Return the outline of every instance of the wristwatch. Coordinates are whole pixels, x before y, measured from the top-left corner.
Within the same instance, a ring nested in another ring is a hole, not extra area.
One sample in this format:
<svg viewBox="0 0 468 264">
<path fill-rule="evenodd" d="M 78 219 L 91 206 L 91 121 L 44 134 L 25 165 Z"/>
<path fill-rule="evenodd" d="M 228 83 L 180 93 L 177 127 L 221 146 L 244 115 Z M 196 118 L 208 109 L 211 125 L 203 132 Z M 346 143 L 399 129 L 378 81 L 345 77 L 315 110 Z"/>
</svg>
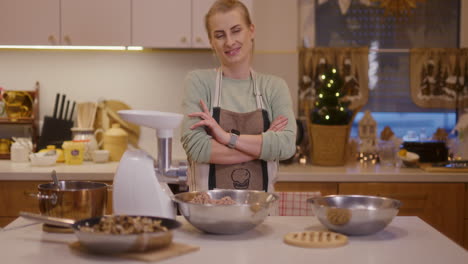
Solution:
<svg viewBox="0 0 468 264">
<path fill-rule="evenodd" d="M 230 139 L 227 145 L 230 148 L 235 148 L 239 135 L 240 137 L 240 132 L 238 130 L 232 129 L 230 131 Z"/>
</svg>

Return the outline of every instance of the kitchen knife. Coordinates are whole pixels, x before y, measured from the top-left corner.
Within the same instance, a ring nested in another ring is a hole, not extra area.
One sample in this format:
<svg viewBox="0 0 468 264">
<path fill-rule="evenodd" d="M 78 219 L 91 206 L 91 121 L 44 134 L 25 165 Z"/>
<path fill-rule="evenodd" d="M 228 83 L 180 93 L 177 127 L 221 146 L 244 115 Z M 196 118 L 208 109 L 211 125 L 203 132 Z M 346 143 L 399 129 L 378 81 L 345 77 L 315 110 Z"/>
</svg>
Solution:
<svg viewBox="0 0 468 264">
<path fill-rule="evenodd" d="M 63 114 L 64 106 L 66 96 L 64 93 L 62 96 L 62 100 L 61 102 L 59 116 L 58 118 L 61 119 L 63 118 Z"/>
<path fill-rule="evenodd" d="M 53 117 L 54 119 L 57 118 L 57 112 L 59 101 L 60 94 L 58 92 L 56 95 L 54 107 L 53 113 Z"/>
<path fill-rule="evenodd" d="M 69 106 L 70 101 L 68 100 L 67 100 L 65 109 L 64 118 L 65 119 L 67 119 L 68 114 Z"/>
<path fill-rule="evenodd" d="M 71 121 L 73 120 L 73 116 L 76 102 L 74 100 L 72 106 L 70 116 L 68 120 Z"/>
</svg>

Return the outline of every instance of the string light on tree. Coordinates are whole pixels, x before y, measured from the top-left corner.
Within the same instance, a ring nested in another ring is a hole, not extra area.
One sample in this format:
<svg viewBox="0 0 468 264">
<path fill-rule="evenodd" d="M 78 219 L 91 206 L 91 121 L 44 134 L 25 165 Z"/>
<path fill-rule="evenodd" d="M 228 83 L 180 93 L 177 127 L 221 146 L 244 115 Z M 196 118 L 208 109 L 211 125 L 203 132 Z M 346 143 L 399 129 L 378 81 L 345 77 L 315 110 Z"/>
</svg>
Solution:
<svg viewBox="0 0 468 264">
<path fill-rule="evenodd" d="M 348 108 L 350 102 L 343 101 L 342 97 L 345 95 L 341 91 L 343 85 L 343 81 L 336 68 L 330 68 L 325 74 L 320 76 L 322 83 L 318 89 L 318 97 L 315 103 L 315 107 L 311 117 L 312 123 L 324 125 L 346 125 L 351 119 L 352 113 Z"/>
</svg>

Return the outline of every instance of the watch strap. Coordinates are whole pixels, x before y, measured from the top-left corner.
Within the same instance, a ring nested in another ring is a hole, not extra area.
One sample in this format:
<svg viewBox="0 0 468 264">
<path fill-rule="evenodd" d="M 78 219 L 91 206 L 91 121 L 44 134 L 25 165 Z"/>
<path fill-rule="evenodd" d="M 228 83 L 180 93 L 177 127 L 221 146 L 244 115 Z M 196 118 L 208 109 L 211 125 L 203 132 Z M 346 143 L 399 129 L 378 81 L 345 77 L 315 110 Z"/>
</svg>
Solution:
<svg viewBox="0 0 468 264">
<path fill-rule="evenodd" d="M 230 139 L 227 145 L 230 148 L 235 148 L 238 138 L 240 134 L 240 132 L 234 129 L 231 129 L 230 134 Z"/>
</svg>

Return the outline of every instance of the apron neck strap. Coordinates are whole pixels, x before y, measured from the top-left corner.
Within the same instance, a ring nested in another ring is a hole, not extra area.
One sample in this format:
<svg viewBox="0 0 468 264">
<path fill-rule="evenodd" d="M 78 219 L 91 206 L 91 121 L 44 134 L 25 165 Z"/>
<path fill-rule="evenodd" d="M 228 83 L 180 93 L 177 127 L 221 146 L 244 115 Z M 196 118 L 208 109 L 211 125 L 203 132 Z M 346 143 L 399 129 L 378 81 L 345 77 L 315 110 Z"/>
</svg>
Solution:
<svg viewBox="0 0 468 264">
<path fill-rule="evenodd" d="M 217 70 L 216 83 L 216 85 L 214 93 L 214 101 L 213 106 L 212 108 L 220 106 L 221 91 L 222 83 L 222 70 L 220 66 Z M 262 94 L 261 94 L 257 84 L 257 80 L 255 72 L 253 69 L 250 69 L 250 76 L 254 86 L 254 94 L 256 98 L 256 101 L 257 109 L 263 109 L 263 107 Z M 212 109 L 211 110 L 211 115 L 212 113 Z"/>
</svg>

